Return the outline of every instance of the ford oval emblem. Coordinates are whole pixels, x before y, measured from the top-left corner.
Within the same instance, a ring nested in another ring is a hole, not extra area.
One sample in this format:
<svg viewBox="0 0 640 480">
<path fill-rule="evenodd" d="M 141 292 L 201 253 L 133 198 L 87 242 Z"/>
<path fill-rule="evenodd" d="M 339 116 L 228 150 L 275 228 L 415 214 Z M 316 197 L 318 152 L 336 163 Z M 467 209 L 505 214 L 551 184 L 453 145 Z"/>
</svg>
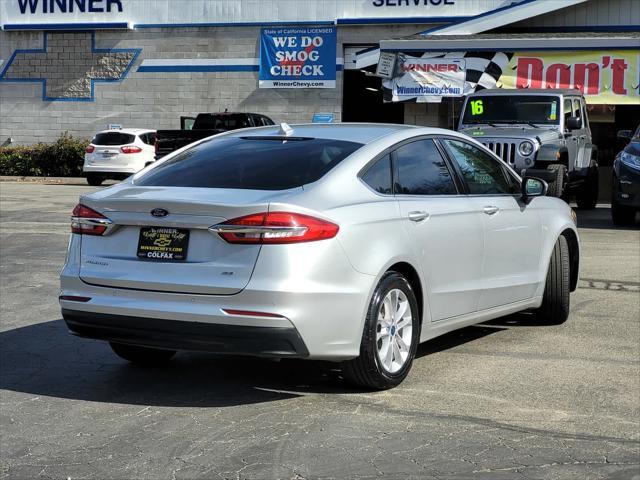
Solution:
<svg viewBox="0 0 640 480">
<path fill-rule="evenodd" d="M 170 213 L 166 210 L 161 208 L 155 208 L 150 212 L 152 216 L 157 217 L 164 217 L 168 215 Z"/>
</svg>

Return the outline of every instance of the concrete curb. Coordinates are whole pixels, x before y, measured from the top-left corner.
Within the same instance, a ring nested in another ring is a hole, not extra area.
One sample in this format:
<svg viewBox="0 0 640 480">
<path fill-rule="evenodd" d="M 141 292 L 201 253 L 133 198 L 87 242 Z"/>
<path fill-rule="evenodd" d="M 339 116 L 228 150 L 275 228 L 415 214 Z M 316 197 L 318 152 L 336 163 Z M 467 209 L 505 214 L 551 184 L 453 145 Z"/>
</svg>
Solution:
<svg viewBox="0 0 640 480">
<path fill-rule="evenodd" d="M 86 184 L 86 179 L 82 177 L 46 177 L 24 176 L 0 176 L 0 182 L 14 182 L 35 183 L 58 184 Z"/>
</svg>

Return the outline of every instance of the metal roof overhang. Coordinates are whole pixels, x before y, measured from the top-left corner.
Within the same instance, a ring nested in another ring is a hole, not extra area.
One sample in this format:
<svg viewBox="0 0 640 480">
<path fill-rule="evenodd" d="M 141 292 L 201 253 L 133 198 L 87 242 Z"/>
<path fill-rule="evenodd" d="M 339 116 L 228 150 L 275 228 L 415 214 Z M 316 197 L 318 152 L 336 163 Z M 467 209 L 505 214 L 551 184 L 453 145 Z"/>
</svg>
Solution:
<svg viewBox="0 0 640 480">
<path fill-rule="evenodd" d="M 435 51 L 440 52 L 463 51 L 518 51 L 559 50 L 567 51 L 578 50 L 640 50 L 640 32 L 630 32 L 630 33 L 600 34 L 573 34 L 557 35 L 541 34 L 528 36 L 518 35 L 486 35 L 441 36 L 427 36 L 421 35 L 399 39 L 381 40 L 380 45 L 380 51 Z"/>
</svg>

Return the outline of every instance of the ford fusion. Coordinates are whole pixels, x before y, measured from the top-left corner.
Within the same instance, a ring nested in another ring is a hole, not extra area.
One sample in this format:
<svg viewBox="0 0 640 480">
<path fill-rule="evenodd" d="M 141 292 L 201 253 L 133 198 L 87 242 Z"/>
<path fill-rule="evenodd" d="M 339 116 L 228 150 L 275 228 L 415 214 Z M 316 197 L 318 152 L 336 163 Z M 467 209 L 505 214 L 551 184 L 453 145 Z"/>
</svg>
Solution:
<svg viewBox="0 0 640 480">
<path fill-rule="evenodd" d="M 467 136 L 446 130 L 395 125 L 340 124 L 291 126 L 285 124 L 219 134 L 177 151 L 122 183 L 82 197 L 72 213 L 68 258 L 62 272 L 60 303 L 69 330 L 75 335 L 108 341 L 116 354 L 132 362 L 156 364 L 169 360 L 178 349 L 281 358 L 290 357 L 339 361 L 345 378 L 368 388 L 385 389 L 398 385 L 409 373 L 418 344 L 453 330 L 523 310 L 531 310 L 543 324 L 562 324 L 569 315 L 569 295 L 578 281 L 579 245 L 573 212 L 562 200 L 545 196 L 546 184 L 537 178 L 521 178 L 489 150 Z"/>
</svg>

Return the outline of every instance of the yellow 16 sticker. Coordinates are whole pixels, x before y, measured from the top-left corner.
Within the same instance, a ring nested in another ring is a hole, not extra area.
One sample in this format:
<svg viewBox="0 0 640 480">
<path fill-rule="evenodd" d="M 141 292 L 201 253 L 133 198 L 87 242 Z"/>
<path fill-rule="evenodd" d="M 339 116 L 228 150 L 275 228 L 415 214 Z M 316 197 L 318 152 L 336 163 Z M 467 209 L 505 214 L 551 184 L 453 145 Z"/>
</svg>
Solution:
<svg viewBox="0 0 640 480">
<path fill-rule="evenodd" d="M 471 107 L 472 115 L 479 115 L 483 114 L 484 111 L 483 106 L 483 101 L 481 100 L 470 101 Z"/>
</svg>

